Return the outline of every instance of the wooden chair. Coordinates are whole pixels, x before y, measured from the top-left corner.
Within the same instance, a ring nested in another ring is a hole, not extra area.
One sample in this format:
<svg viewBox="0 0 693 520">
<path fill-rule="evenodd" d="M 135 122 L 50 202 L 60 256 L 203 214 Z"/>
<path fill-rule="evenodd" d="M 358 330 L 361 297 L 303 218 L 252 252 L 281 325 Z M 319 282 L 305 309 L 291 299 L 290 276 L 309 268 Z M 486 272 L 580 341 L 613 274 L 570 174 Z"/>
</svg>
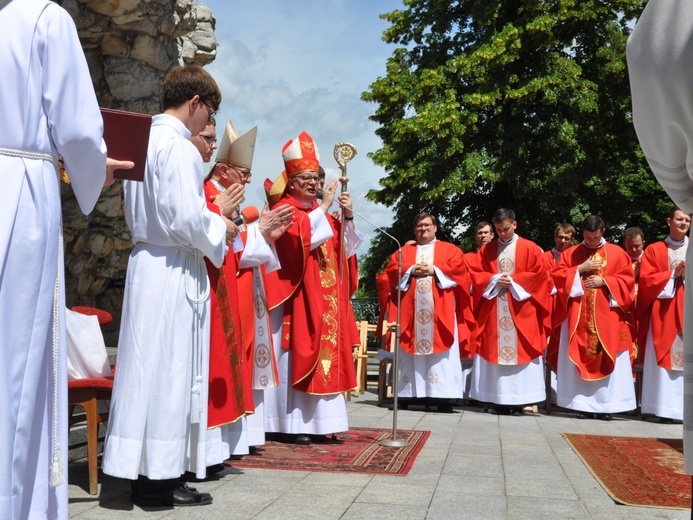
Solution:
<svg viewBox="0 0 693 520">
<path fill-rule="evenodd" d="M 373 353 L 368 353 L 368 333 L 376 333 L 376 325 L 368 323 L 367 321 L 362 321 L 357 324 L 359 332 L 360 338 L 359 346 L 354 348 L 354 357 L 356 368 L 356 374 L 357 386 L 353 391 L 355 395 L 363 395 L 367 388 L 367 378 L 368 360 L 373 357 Z"/>
<path fill-rule="evenodd" d="M 98 413 L 98 400 L 111 400 L 113 384 L 113 376 L 77 379 L 68 381 L 69 426 L 86 421 L 87 433 L 87 445 L 89 480 L 89 493 L 95 496 L 98 492 L 98 434 L 99 424 L 108 420 L 108 412 Z M 84 314 L 97 316 L 100 326 L 112 321 L 111 313 L 90 307 L 72 307 L 73 311 Z M 80 406 L 85 411 L 81 414 L 74 414 L 75 406 Z"/>
</svg>

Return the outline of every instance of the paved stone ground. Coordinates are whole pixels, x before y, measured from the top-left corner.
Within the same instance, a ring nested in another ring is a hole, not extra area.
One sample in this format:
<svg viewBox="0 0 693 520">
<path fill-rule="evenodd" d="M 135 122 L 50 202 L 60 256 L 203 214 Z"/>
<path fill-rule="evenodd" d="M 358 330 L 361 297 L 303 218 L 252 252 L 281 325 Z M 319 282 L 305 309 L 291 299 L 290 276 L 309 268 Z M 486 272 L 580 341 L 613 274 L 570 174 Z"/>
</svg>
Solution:
<svg viewBox="0 0 693 520">
<path fill-rule="evenodd" d="M 631 507 L 615 504 L 562 437 L 560 433 L 581 433 L 645 437 L 682 438 L 682 426 L 665 424 L 628 415 L 618 416 L 609 422 L 576 419 L 574 414 L 554 413 L 550 415 L 501 416 L 484 412 L 482 408 L 457 406 L 454 414 L 438 414 L 415 408 L 398 412 L 398 427 L 405 429 L 426 429 L 432 432 L 408 476 L 390 476 L 228 468 L 218 480 L 194 484 L 196 488 L 213 494 L 214 502 L 209 506 L 143 510 L 129 502 L 129 486 L 127 482 L 100 474 L 101 492 L 99 496 L 88 495 L 86 462 L 72 463 L 70 467 L 70 516 L 79 519 L 227 519 L 286 520 L 375 519 L 379 520 L 524 519 L 682 519 L 691 517 L 690 511 Z M 392 428 L 392 412 L 376 406 L 376 395 L 368 393 L 349 402 L 350 425 Z"/>
</svg>

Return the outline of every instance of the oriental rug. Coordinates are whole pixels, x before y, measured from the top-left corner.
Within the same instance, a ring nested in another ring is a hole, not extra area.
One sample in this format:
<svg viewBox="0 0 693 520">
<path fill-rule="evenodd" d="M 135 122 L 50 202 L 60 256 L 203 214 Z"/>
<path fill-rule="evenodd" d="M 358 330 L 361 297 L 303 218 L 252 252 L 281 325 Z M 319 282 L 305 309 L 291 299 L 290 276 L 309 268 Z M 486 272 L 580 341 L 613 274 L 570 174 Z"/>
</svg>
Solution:
<svg viewBox="0 0 693 520">
<path fill-rule="evenodd" d="M 689 509 L 691 504 L 691 476 L 685 474 L 684 469 L 682 439 L 643 438 L 571 434 L 562 434 L 612 499 L 618 503 L 634 506 L 676 509 Z"/>
<path fill-rule="evenodd" d="M 342 472 L 398 475 L 402 476 L 408 473 L 431 431 L 405 430 L 397 429 L 397 439 L 408 441 L 408 446 L 397 448 L 379 445 L 381 440 L 392 438 L 392 429 L 387 429 L 354 427 L 343 433 L 336 434 L 339 440 L 328 440 L 321 442 L 315 442 L 307 446 L 268 441 L 254 453 L 243 457 L 239 460 L 230 460 L 225 463 L 233 467 L 332 472 Z"/>
</svg>

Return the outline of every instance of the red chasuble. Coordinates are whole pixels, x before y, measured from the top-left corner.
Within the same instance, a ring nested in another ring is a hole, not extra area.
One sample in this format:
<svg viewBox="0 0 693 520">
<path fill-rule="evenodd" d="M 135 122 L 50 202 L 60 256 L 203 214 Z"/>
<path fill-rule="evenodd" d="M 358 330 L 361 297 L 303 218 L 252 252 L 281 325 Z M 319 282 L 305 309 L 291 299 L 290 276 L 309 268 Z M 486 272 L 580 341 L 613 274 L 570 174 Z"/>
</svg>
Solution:
<svg viewBox="0 0 693 520">
<path fill-rule="evenodd" d="M 638 300 L 639 341 L 641 356 L 644 360 L 644 351 L 648 330 L 652 327 L 652 336 L 658 366 L 672 371 L 671 347 L 677 335 L 683 332 L 684 316 L 683 312 L 684 292 L 684 285 L 681 279 L 676 279 L 675 294 L 674 298 L 668 299 L 658 299 L 657 297 L 668 283 L 673 271 L 669 265 L 668 247 L 665 241 L 652 243 L 644 252 L 640 269 Z"/>
<path fill-rule="evenodd" d="M 542 250 L 532 241 L 518 237 L 515 253 L 515 272 L 509 276 L 532 296 L 521 302 L 508 295 L 507 299 L 509 310 L 517 331 L 517 364 L 525 364 L 538 357 L 542 356 L 546 343 L 544 323 L 549 310 L 549 295 L 548 282 L 549 278 L 542 255 Z M 490 363 L 498 364 L 498 298 L 487 299 L 482 296 L 492 277 L 499 272 L 498 257 L 498 241 L 494 240 L 481 248 L 476 259 L 469 262 L 472 285 L 474 314 L 477 320 L 476 338 L 477 353 Z"/>
<path fill-rule="evenodd" d="M 545 357 L 547 362 L 555 369 L 557 368 L 558 358 L 558 351 L 560 340 L 560 327 L 566 316 L 562 306 L 558 306 L 558 301 L 557 294 L 550 295 L 554 287 L 553 281 L 550 277 L 549 284 L 549 297 L 550 313 L 546 321 L 547 333 L 547 345 Z M 542 256 L 546 264 L 547 271 L 549 275 L 555 266 L 556 260 L 552 250 L 544 251 Z"/>
<path fill-rule="evenodd" d="M 220 270 L 206 260 L 210 284 L 210 356 L 208 414 L 208 427 L 211 428 L 233 422 L 247 413 L 253 413 L 252 389 L 244 375 L 244 354 L 242 350 L 241 318 L 239 312 L 237 281 L 237 266 L 236 257 L 231 250 L 227 255 Z M 208 208 L 219 215 L 219 208 L 211 202 L 211 196 L 219 193 L 210 181 L 204 185 Z"/>
<path fill-rule="evenodd" d="M 326 395 L 344 392 L 356 386 L 355 371 L 352 348 L 360 341 L 350 300 L 351 290 L 355 290 L 357 274 L 355 260 L 349 258 L 341 283 L 338 262 L 340 223 L 330 215 L 325 215 L 333 230 L 333 237 L 312 251 L 310 250 L 311 232 L 309 213 L 318 207 L 317 202 L 307 208 L 289 195 L 285 195 L 274 207 L 285 205 L 294 206 L 294 223 L 274 244 L 281 264 L 281 269 L 268 274 L 266 288 L 268 305 L 271 310 L 283 304 L 282 348 L 291 350 L 291 384 L 294 389 L 316 395 Z"/>
<path fill-rule="evenodd" d="M 431 289 L 434 304 L 433 329 L 433 353 L 438 353 L 449 349 L 454 341 L 455 328 L 459 326 L 457 320 L 464 320 L 463 315 L 456 316 L 456 298 L 465 299 L 460 304 L 460 309 L 469 308 L 469 297 L 464 290 L 456 291 L 457 287 L 442 290 L 434 280 Z M 455 281 L 460 289 L 469 285 L 466 266 L 461 250 L 455 245 L 447 242 L 435 241 L 434 246 L 433 264 L 449 278 Z M 401 294 L 400 316 L 401 320 L 400 343 L 402 349 L 409 354 L 416 354 L 415 336 L 416 308 L 416 279 L 412 279 L 408 290 Z M 389 280 L 390 294 L 396 295 L 392 302 L 392 312 L 396 312 L 396 299 L 398 279 L 398 253 L 394 252 L 385 270 Z M 402 246 L 403 273 L 416 264 L 417 244 Z M 466 349 L 469 333 L 460 338 L 460 343 L 464 342 Z"/>
<path fill-rule="evenodd" d="M 632 349 L 632 335 L 626 320 L 627 315 L 633 310 L 634 288 L 635 279 L 629 256 L 619 246 L 606 243 L 597 249 L 589 249 L 583 243 L 573 247 L 564 252 L 552 272 L 552 276 L 558 292 L 559 304 L 568 319 L 569 341 L 568 352 L 570 360 L 577 368 L 582 378 L 586 380 L 597 380 L 608 376 L 613 371 L 617 354 L 622 351 Z M 595 273 L 604 279 L 606 286 L 595 289 L 584 289 L 585 295 L 578 297 L 569 297 L 578 266 L 592 256 L 602 260 L 602 267 L 596 272 L 582 273 L 582 279 Z M 617 303 L 619 307 L 610 307 L 610 294 Z"/>
</svg>

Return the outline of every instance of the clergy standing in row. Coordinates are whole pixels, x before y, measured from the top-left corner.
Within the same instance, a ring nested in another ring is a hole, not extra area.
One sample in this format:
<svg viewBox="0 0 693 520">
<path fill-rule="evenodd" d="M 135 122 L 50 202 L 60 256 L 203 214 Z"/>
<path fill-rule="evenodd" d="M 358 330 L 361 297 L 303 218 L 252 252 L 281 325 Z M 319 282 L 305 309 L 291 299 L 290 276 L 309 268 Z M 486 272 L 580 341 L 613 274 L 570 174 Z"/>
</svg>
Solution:
<svg viewBox="0 0 693 520">
<path fill-rule="evenodd" d="M 517 226 L 514 211 L 503 208 L 495 212 L 492 219 L 498 239 L 482 246 L 476 259 L 470 263 L 474 314 L 477 321 L 477 350 L 472 371 L 471 397 L 479 401 L 494 403 L 499 414 L 523 414 L 523 405 L 545 401 L 543 353 L 546 345 L 544 322 L 548 311 L 548 275 L 542 256 L 542 250 L 533 242 L 518 236 L 515 232 Z"/>
<path fill-rule="evenodd" d="M 296 139 L 288 141 L 281 152 L 286 169 L 275 182 L 265 182 L 271 207 L 288 205 L 294 209 L 294 219 L 290 229 L 275 242 L 282 269 L 268 274 L 266 287 L 275 351 L 279 367 L 280 387 L 265 389 L 266 431 L 277 433 L 282 440 L 304 444 L 311 443 L 311 435 L 323 435 L 349 430 L 345 394 L 356 386 L 352 348 L 360 343 L 350 299 L 356 286 L 353 272 L 347 267 L 347 259 L 354 255 L 363 238 L 354 225 L 351 198 L 346 191 L 338 196 L 339 205 L 344 209 L 341 223 L 328 213 L 336 195 L 338 181 L 334 180 L 324 189 L 321 204 L 317 202 L 319 155 L 317 147 L 309 134 L 302 132 Z M 339 239 L 341 226 L 345 226 L 343 250 Z"/>
<path fill-rule="evenodd" d="M 601 218 L 593 215 L 585 219 L 582 224 L 583 242 L 569 249 L 562 254 L 551 275 L 558 292 L 559 305 L 567 317 L 561 325 L 557 372 L 557 404 L 562 407 L 578 411 L 580 417 L 610 420 L 611 414 L 635 409 L 636 405 L 631 366 L 633 335 L 626 319 L 633 310 L 634 300 L 634 275 L 629 256 L 619 247 L 604 240 L 605 224 Z"/>
<path fill-rule="evenodd" d="M 389 280 L 390 294 L 397 294 L 397 290 L 401 290 L 401 330 L 398 363 L 398 396 L 407 402 L 412 399 L 428 398 L 426 404 L 436 404 L 439 412 L 451 413 L 453 401 L 464 397 L 464 382 L 460 357 L 460 341 L 458 323 L 457 309 L 469 308 L 468 279 L 464 256 L 459 247 L 452 243 L 436 240 L 437 223 L 433 214 L 421 213 L 415 217 L 413 231 L 417 243 L 402 246 L 402 279 L 398 281 L 398 251 L 392 255 L 385 271 Z M 463 338 L 466 344 L 469 339 L 468 331 Z"/>
<path fill-rule="evenodd" d="M 665 422 L 683 419 L 683 362 L 684 354 L 683 343 L 684 317 L 685 259 L 688 246 L 687 234 L 690 228 L 691 217 L 674 206 L 668 213 L 667 220 L 669 234 L 665 240 L 651 244 L 645 251 L 641 262 L 638 304 L 638 310 L 644 318 L 640 322 L 640 348 L 644 350 L 643 362 L 641 412 L 658 416 Z"/>
</svg>

